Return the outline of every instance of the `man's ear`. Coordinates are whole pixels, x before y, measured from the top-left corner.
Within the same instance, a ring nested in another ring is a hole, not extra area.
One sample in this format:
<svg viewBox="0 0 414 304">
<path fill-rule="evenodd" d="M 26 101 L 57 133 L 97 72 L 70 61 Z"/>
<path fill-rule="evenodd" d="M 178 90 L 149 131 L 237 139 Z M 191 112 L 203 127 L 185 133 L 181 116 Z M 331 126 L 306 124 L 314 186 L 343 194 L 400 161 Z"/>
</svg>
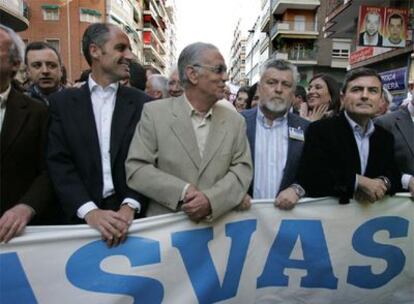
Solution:
<svg viewBox="0 0 414 304">
<path fill-rule="evenodd" d="M 92 59 L 96 59 L 99 58 L 100 54 L 101 54 L 101 50 L 99 46 L 94 43 L 91 43 L 89 46 L 89 52 L 91 56 Z"/>
<path fill-rule="evenodd" d="M 198 82 L 198 78 L 199 74 L 197 70 L 192 66 L 188 66 L 185 68 L 185 72 L 188 80 L 191 84 L 196 85 Z"/>
</svg>

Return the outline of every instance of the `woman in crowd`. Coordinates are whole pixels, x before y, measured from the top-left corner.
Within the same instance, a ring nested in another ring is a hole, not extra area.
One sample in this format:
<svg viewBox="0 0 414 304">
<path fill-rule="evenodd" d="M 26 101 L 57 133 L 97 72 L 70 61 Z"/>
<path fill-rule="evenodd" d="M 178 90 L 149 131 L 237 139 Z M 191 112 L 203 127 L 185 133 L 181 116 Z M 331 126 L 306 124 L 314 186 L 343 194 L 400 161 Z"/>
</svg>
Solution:
<svg viewBox="0 0 414 304">
<path fill-rule="evenodd" d="M 236 108 L 237 112 L 240 112 L 246 109 L 247 107 L 247 103 L 249 96 L 248 97 L 249 87 L 245 86 L 244 87 L 240 87 L 236 95 L 236 97 L 234 101 L 234 107 Z"/>
<path fill-rule="evenodd" d="M 307 101 L 306 103 L 303 103 L 300 112 L 300 116 L 304 117 L 310 121 L 315 121 L 324 118 L 336 115 L 340 109 L 340 88 L 336 80 L 330 76 L 326 74 L 317 74 L 310 80 L 308 88 Z"/>
</svg>

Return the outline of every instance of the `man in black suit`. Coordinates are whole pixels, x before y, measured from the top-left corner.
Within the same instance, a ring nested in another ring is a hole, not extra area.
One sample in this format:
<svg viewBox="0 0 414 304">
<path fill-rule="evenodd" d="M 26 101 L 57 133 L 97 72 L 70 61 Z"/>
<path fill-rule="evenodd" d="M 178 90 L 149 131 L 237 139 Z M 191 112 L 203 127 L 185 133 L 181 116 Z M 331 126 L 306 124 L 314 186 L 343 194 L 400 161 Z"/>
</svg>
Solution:
<svg viewBox="0 0 414 304">
<path fill-rule="evenodd" d="M 381 23 L 381 17 L 379 13 L 377 12 L 368 12 L 365 17 L 365 31 L 359 34 L 359 45 L 362 46 L 382 46 L 383 44 L 383 37 L 379 32 L 380 27 Z"/>
<path fill-rule="evenodd" d="M 401 189 L 401 177 L 395 161 L 393 148 L 394 142 L 393 136 L 383 128 L 374 124 L 371 119 L 375 116 L 381 103 L 382 89 L 381 79 L 377 72 L 371 69 L 362 68 L 357 70 L 350 71 L 346 76 L 341 96 L 344 110 L 339 116 L 312 123 L 308 128 L 301 162 L 298 173 L 298 181 L 305 190 L 307 195 L 312 197 L 331 196 L 339 197 L 339 203 L 348 203 L 349 199 L 353 197 L 359 201 L 367 201 L 374 202 L 383 198 L 385 194 L 392 194 Z"/>
<path fill-rule="evenodd" d="M 0 141 L 0 221 L 0 242 L 9 240 L 22 232 L 28 223 L 35 224 L 57 224 L 59 219 L 55 215 L 52 219 L 53 211 L 57 211 L 51 183 L 47 174 L 44 153 L 44 147 L 46 138 L 47 108 L 28 97 L 20 93 L 12 87 L 11 82 L 21 63 L 24 50 L 24 43 L 14 31 L 6 26 L 0 25 L 0 130 L 1 134 Z"/>
<path fill-rule="evenodd" d="M 133 56 L 128 36 L 118 27 L 110 24 L 98 23 L 89 26 L 85 31 L 82 42 L 84 56 L 91 67 L 91 73 L 86 84 L 80 88 L 64 90 L 51 96 L 51 115 L 47 156 L 47 160 L 51 178 L 63 207 L 72 223 L 80 223 L 83 219 L 92 227 L 100 231 L 109 246 L 116 245 L 125 238 L 129 227 L 134 217 L 143 216 L 145 209 L 144 198 L 126 185 L 124 164 L 135 127 L 140 117 L 143 104 L 150 98 L 141 91 L 119 85 L 119 81 L 128 77 L 129 71 L 129 64 Z"/>
</svg>

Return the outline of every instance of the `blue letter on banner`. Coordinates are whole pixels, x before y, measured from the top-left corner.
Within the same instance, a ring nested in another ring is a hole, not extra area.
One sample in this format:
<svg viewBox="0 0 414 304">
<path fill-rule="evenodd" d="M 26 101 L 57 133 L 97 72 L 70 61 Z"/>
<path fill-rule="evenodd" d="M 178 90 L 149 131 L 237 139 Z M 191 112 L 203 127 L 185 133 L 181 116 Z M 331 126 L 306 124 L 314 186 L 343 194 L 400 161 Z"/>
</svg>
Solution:
<svg viewBox="0 0 414 304">
<path fill-rule="evenodd" d="M 66 268 L 66 273 L 69 280 L 72 284 L 82 289 L 98 292 L 114 294 L 131 295 L 134 299 L 134 303 L 161 303 L 164 293 L 163 287 L 161 283 L 155 279 L 137 276 L 130 276 L 108 273 L 101 270 L 100 263 L 106 258 L 111 256 L 122 255 L 128 257 L 132 267 L 152 264 L 160 262 L 160 251 L 159 242 L 145 238 L 129 236 L 125 243 L 113 248 L 108 248 L 105 242 L 100 240 L 89 243 L 78 250 L 72 255 L 68 261 Z"/>
<path fill-rule="evenodd" d="M 403 270 L 405 263 L 405 256 L 401 249 L 395 246 L 376 243 L 373 238 L 375 233 L 381 230 L 385 230 L 389 232 L 390 238 L 406 237 L 408 234 L 409 221 L 403 218 L 394 216 L 376 218 L 366 222 L 357 229 L 353 237 L 352 244 L 354 249 L 361 254 L 369 257 L 382 258 L 387 261 L 387 268 L 382 274 L 374 274 L 371 270 L 371 266 L 349 266 L 347 282 L 361 288 L 371 289 L 378 288 L 386 284 Z"/>
<path fill-rule="evenodd" d="M 4 304 L 27 303 L 38 303 L 34 295 L 18 257 L 16 253 L 11 253 L 0 254 L 0 303 Z"/>
<path fill-rule="evenodd" d="M 301 279 L 301 287 L 336 289 L 338 281 L 333 272 L 321 222 L 317 220 L 282 220 L 279 231 L 269 253 L 263 272 L 257 281 L 257 288 L 276 286 L 288 286 L 289 277 L 283 274 L 285 268 L 290 268 L 303 269 L 307 270 L 307 275 Z M 289 258 L 294 248 L 296 241 L 300 237 L 304 260 L 297 260 Z"/>
<path fill-rule="evenodd" d="M 208 248 L 208 242 L 213 239 L 213 229 L 209 228 L 187 231 L 172 233 L 172 244 L 179 250 L 188 273 L 199 303 L 211 303 L 234 297 L 237 293 L 239 283 L 241 274 L 252 234 L 256 229 L 257 220 L 246 220 L 241 222 L 230 223 L 226 225 L 226 236 L 231 238 L 231 246 L 226 270 L 222 286 L 220 286 L 219 279 Z"/>
</svg>

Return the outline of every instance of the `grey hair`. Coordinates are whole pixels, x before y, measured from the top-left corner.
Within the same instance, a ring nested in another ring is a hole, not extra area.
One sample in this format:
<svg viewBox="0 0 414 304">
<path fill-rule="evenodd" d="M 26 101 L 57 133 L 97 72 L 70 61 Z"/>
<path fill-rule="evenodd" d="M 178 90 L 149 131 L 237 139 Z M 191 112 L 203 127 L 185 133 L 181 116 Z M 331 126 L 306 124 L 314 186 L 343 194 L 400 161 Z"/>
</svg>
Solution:
<svg viewBox="0 0 414 304">
<path fill-rule="evenodd" d="M 166 98 L 169 96 L 168 91 L 168 80 L 165 76 L 158 74 L 154 74 L 150 76 L 147 81 L 152 84 L 153 89 L 161 92 L 162 94 L 162 98 Z"/>
<path fill-rule="evenodd" d="M 188 79 L 185 71 L 187 66 L 190 66 L 195 64 L 199 64 L 204 55 L 204 51 L 211 49 L 212 50 L 218 50 L 218 48 L 212 44 L 200 42 L 196 42 L 189 45 L 185 47 L 182 51 L 179 56 L 178 63 L 178 69 L 179 77 L 181 84 L 185 89 L 189 83 L 189 79 Z"/>
<path fill-rule="evenodd" d="M 19 62 L 19 63 L 23 62 L 24 55 L 25 51 L 25 44 L 19 35 L 12 29 L 4 25 L 0 24 L 0 29 L 1 29 L 8 33 L 12 42 L 9 51 L 9 58 L 12 63 L 14 63 Z"/>
<path fill-rule="evenodd" d="M 389 90 L 384 87 L 383 88 L 383 96 L 384 100 L 388 105 L 391 104 L 393 97 Z"/>
<path fill-rule="evenodd" d="M 292 72 L 293 82 L 293 90 L 295 90 L 299 79 L 299 74 L 296 66 L 288 61 L 280 59 L 278 59 L 270 58 L 263 63 L 260 69 L 260 77 L 261 79 L 263 75 L 268 69 L 273 68 L 281 71 L 285 71 L 288 70 Z"/>
</svg>

